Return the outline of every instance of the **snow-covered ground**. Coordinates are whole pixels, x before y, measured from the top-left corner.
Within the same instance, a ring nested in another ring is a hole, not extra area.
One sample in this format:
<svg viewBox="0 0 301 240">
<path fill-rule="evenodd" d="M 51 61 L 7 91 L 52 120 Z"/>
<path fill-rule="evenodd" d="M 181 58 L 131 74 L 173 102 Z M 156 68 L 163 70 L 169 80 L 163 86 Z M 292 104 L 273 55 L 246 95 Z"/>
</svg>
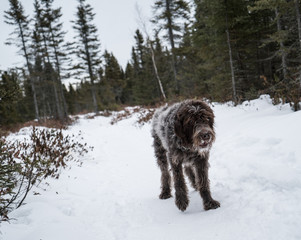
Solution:
<svg viewBox="0 0 301 240">
<path fill-rule="evenodd" d="M 174 203 L 174 197 L 164 201 L 158 198 L 160 190 L 160 173 L 155 160 L 150 132 L 150 123 L 140 127 L 135 124 L 136 118 L 134 117 L 121 121 L 114 125 L 110 124 L 111 118 L 99 117 L 92 119 L 81 118 L 78 123 L 65 132 L 76 133 L 81 130 L 85 141 L 95 149 L 85 157 L 83 167 L 72 166 L 71 170 L 65 170 L 59 180 L 48 180 L 50 186 L 44 185 L 46 191 L 41 188 L 35 189 L 40 195 L 29 195 L 25 205 L 10 214 L 11 222 L 1 224 L 0 239 L 7 240 L 127 240 L 170 240 L 191 240 L 195 239 L 238 240 L 284 240 L 301 239 L 301 112 L 292 112 L 287 105 L 273 106 L 269 98 L 264 96 L 259 99 L 234 107 L 215 103 L 213 109 L 216 116 L 216 125 L 217 139 L 211 152 L 210 169 L 211 188 L 213 197 L 221 203 L 221 208 L 204 212 L 200 195 L 190 188 L 190 204 L 185 212 L 178 211 Z"/>
</svg>

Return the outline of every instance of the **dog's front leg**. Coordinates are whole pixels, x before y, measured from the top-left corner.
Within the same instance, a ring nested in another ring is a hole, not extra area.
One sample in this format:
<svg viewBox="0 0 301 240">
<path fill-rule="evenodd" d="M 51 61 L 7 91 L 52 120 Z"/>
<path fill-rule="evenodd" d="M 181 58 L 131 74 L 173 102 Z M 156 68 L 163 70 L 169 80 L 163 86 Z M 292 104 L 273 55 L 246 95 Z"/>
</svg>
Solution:
<svg viewBox="0 0 301 240">
<path fill-rule="evenodd" d="M 208 160 L 208 156 L 204 156 L 206 157 L 200 157 L 196 160 L 194 165 L 195 167 L 196 179 L 196 183 L 201 196 L 203 200 L 204 209 L 206 210 L 215 209 L 219 207 L 220 207 L 220 203 L 212 198 L 210 190 L 210 187 L 208 175 L 208 166 L 209 168 Z"/>
<path fill-rule="evenodd" d="M 175 203 L 178 208 L 182 211 L 185 211 L 189 203 L 189 198 L 188 200 L 187 192 L 188 192 L 184 177 L 182 166 L 182 163 L 176 162 L 174 157 L 172 160 L 171 158 L 171 165 L 173 176 L 174 185 L 175 189 Z"/>
</svg>

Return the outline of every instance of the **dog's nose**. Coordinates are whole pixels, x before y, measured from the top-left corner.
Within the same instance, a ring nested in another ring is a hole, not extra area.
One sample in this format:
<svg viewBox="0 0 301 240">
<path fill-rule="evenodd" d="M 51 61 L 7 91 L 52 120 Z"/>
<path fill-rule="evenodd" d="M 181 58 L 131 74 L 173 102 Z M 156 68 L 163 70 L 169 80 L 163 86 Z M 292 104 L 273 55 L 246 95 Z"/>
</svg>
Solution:
<svg viewBox="0 0 301 240">
<path fill-rule="evenodd" d="M 205 134 L 204 132 L 201 136 L 202 139 L 206 141 L 210 139 L 210 135 L 207 131 Z"/>
</svg>

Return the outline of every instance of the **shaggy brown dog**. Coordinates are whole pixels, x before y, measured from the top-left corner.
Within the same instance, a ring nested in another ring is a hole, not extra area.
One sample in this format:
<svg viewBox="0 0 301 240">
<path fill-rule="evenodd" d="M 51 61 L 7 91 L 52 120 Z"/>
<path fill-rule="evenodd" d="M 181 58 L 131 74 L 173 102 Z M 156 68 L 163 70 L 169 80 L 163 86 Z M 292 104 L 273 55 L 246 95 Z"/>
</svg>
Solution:
<svg viewBox="0 0 301 240">
<path fill-rule="evenodd" d="M 191 100 L 187 100 L 170 106 L 166 106 L 157 110 L 154 115 L 152 125 L 152 135 L 154 139 L 154 145 L 157 162 L 161 170 L 161 193 L 159 196 L 160 199 L 166 199 L 171 197 L 171 179 L 169 171 L 169 166 L 171 167 L 175 190 L 175 204 L 181 211 L 185 211 L 189 203 L 187 185 L 186 187 L 183 171 L 183 167 L 192 185 L 200 194 L 203 200 L 204 210 L 214 209 L 220 207 L 220 203 L 211 197 L 208 175 L 209 162 L 208 162 L 210 149 L 215 139 L 214 124 L 214 115 L 212 109 L 205 103 L 201 101 Z"/>
</svg>

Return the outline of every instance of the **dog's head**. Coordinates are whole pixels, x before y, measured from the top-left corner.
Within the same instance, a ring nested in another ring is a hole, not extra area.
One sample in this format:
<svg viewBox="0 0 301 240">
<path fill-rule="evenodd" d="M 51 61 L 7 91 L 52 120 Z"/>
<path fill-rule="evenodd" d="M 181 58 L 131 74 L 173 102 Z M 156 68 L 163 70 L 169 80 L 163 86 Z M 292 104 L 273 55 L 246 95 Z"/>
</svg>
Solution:
<svg viewBox="0 0 301 240">
<path fill-rule="evenodd" d="M 205 102 L 192 100 L 186 102 L 178 111 L 175 117 L 174 127 L 176 135 L 180 138 L 183 145 L 186 148 L 200 152 L 204 152 L 209 151 L 215 139 L 214 124 L 214 115 L 212 110 Z"/>
</svg>

